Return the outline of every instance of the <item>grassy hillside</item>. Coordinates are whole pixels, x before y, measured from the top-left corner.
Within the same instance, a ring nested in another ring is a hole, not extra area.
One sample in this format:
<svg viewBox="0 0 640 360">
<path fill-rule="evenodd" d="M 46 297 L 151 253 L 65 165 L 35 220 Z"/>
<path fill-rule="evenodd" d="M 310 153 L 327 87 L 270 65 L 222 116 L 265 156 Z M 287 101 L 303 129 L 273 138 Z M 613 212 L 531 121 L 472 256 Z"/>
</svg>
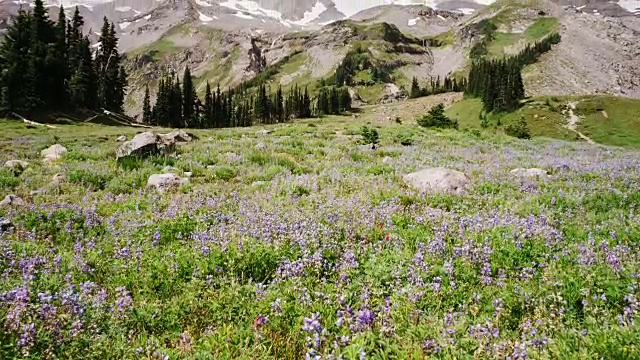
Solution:
<svg viewBox="0 0 640 360">
<path fill-rule="evenodd" d="M 640 100 L 636 100 L 617 97 L 595 96 L 581 97 L 576 107 L 576 113 L 583 118 L 579 125 L 579 129 L 598 143 L 620 146 L 626 146 L 640 148 Z"/>
<path fill-rule="evenodd" d="M 568 103 L 577 102 L 576 114 L 582 118 L 578 125 L 578 130 L 590 137 L 596 142 L 602 144 L 620 146 L 640 147 L 640 100 L 636 100 L 605 96 L 590 96 L 588 97 L 538 97 L 526 101 L 522 107 L 513 113 L 503 114 L 487 114 L 488 124 L 488 131 L 499 132 L 509 125 L 522 118 L 526 120 L 532 135 L 568 140 L 577 140 L 576 134 L 565 127 L 568 120 Z M 447 114 L 459 120 L 461 126 L 476 129 L 481 129 L 482 102 L 478 99 L 465 99 L 454 104 L 447 109 Z"/>
<path fill-rule="evenodd" d="M 30 128 L 23 123 L 0 120 L 0 163 L 17 158 L 31 163 L 24 172 L 0 168 L 0 200 L 10 193 L 22 198 L 27 205 L 1 206 L 0 265 L 0 359 L 272 359 L 295 360 L 311 357 L 354 359 L 500 359 L 514 356 L 541 359 L 633 359 L 639 354 L 638 297 L 637 279 L 640 233 L 640 151 L 545 139 L 523 141 L 504 136 L 418 128 L 415 122 L 368 122 L 374 111 L 367 108 L 361 118 L 333 117 L 266 126 L 270 133 L 262 136 L 259 127 L 193 131 L 199 139 L 177 146 L 175 154 L 117 164 L 115 156 L 118 135 L 134 136 L 138 129 L 92 125 L 60 126 L 56 129 Z M 470 178 L 465 192 L 423 194 L 403 183 L 404 174 L 431 167 L 445 167 L 463 172 Z M 169 171 L 189 181 L 162 194 L 146 185 L 149 176 Z M 57 142 L 70 150 L 57 163 L 45 165 L 39 151 Z M 378 129 L 380 144 L 376 151 L 361 143 L 359 133 L 364 125 Z M 518 178 L 510 170 L 533 166 L 553 173 L 553 177 Z M 580 111 L 593 116 L 587 101 Z"/>
</svg>

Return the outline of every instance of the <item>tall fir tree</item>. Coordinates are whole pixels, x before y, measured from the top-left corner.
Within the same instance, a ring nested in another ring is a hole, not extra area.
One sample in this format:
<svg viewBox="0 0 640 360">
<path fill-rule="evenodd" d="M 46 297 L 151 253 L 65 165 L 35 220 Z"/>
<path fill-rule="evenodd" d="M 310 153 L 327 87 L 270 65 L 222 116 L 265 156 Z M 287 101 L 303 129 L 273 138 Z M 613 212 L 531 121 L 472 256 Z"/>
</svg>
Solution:
<svg viewBox="0 0 640 360">
<path fill-rule="evenodd" d="M 60 105 L 66 105 L 68 96 L 67 85 L 70 78 L 69 71 L 67 37 L 67 22 L 65 12 L 63 6 L 60 6 L 58 17 L 55 28 L 55 46 L 54 50 L 55 68 L 55 72 L 51 75 L 54 77 L 53 82 L 54 84 L 53 93 L 56 103 Z"/>
<path fill-rule="evenodd" d="M 197 127 L 197 115 L 195 109 L 196 102 L 197 96 L 194 88 L 190 71 L 189 67 L 187 66 L 184 72 L 183 77 L 182 90 L 183 88 L 182 97 L 182 110 L 183 122 L 186 127 Z"/>
<path fill-rule="evenodd" d="M 209 127 L 214 127 L 213 114 L 214 109 L 213 104 L 214 99 L 211 90 L 209 83 L 207 81 L 206 86 L 205 95 L 205 99 L 202 111 L 202 116 L 203 120 L 202 127 L 208 128 Z"/>
<path fill-rule="evenodd" d="M 35 92 L 36 82 L 35 71 L 31 57 L 30 51 L 31 47 L 31 39 L 32 17 L 30 13 L 20 10 L 12 26 L 7 29 L 3 40 L 0 46 L 0 79 L 2 106 L 5 109 L 15 111 L 31 110 L 35 104 L 37 96 Z"/>
<path fill-rule="evenodd" d="M 50 90 L 55 87 L 54 78 L 51 74 L 55 71 L 55 63 L 54 54 L 51 48 L 55 42 L 53 22 L 49 19 L 47 11 L 42 0 L 35 0 L 32 11 L 30 60 L 34 68 L 32 70 L 35 77 L 35 87 L 34 92 L 35 96 L 34 103 L 35 107 L 49 108 L 54 105 L 54 96 Z"/>
<path fill-rule="evenodd" d="M 145 88 L 145 93 L 143 101 L 143 113 L 142 122 L 145 124 L 151 125 L 155 125 L 155 123 L 153 119 L 153 114 L 150 101 L 150 97 L 149 88 L 147 84 Z"/>
</svg>

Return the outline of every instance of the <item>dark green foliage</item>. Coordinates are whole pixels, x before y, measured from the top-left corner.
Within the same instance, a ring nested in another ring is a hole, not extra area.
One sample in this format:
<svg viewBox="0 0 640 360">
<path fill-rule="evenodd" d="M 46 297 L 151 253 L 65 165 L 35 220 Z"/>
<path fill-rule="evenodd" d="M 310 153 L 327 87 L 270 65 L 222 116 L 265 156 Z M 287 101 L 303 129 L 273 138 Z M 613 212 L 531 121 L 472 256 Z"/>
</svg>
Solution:
<svg viewBox="0 0 640 360">
<path fill-rule="evenodd" d="M 199 127 L 198 115 L 196 109 L 196 102 L 197 96 L 194 88 L 190 71 L 188 65 L 185 69 L 183 76 L 182 95 L 182 110 L 183 122 L 185 126 L 190 128 Z"/>
<path fill-rule="evenodd" d="M 126 83 L 126 75 L 121 67 L 121 58 L 117 48 L 117 39 L 114 24 L 109 22 L 107 18 L 104 17 L 99 40 L 100 44 L 94 60 L 94 67 L 97 79 L 98 101 L 98 106 L 107 110 L 117 112 L 121 112 L 124 104 L 124 95 Z"/>
<path fill-rule="evenodd" d="M 364 144 L 370 144 L 375 147 L 375 145 L 379 143 L 379 136 L 378 131 L 374 128 L 370 128 L 367 126 L 363 126 L 360 131 L 360 135 L 364 138 L 362 139 Z"/>
<path fill-rule="evenodd" d="M 122 110 L 127 83 L 127 74 L 121 66 L 114 25 L 105 18 L 99 47 L 94 60 L 91 50 L 89 39 L 81 34 L 84 21 L 77 7 L 71 21 L 67 21 L 63 7 L 59 8 L 58 19 L 55 24 L 49 19 L 47 10 L 41 0 L 35 0 L 31 13 L 21 10 L 12 25 L 8 27 L 0 45 L 0 66 L 3 70 L 0 77 L 1 101 L 2 108 L 9 111 L 45 111 L 74 108 L 85 108 L 94 110 L 105 109 L 118 112 Z"/>
<path fill-rule="evenodd" d="M 411 98 L 416 98 L 450 92 L 460 92 L 465 91 L 467 84 L 467 79 L 465 78 L 460 80 L 446 76 L 442 82 L 439 76 L 437 77 L 432 77 L 429 83 L 423 88 L 420 87 L 416 77 L 413 78 L 409 96 Z"/>
<path fill-rule="evenodd" d="M 477 60 L 484 59 L 488 53 L 487 48 L 487 43 L 494 40 L 497 27 L 490 19 L 483 19 L 483 20 L 474 25 L 473 29 L 483 35 L 482 39 L 473 45 L 470 51 L 470 58 L 473 60 Z"/>
<path fill-rule="evenodd" d="M 347 88 L 345 87 L 339 88 L 332 87 L 328 88 L 321 88 L 318 94 L 316 104 L 316 115 L 328 115 L 332 114 L 336 115 L 351 109 L 351 97 Z"/>
<path fill-rule="evenodd" d="M 465 92 L 466 96 L 478 97 L 482 99 L 484 108 L 487 112 L 509 112 L 518 108 L 520 100 L 525 96 L 521 71 L 523 67 L 536 61 L 540 55 L 550 50 L 552 46 L 560 41 L 560 34 L 554 33 L 533 45 L 529 45 L 517 55 L 500 60 L 487 60 L 482 57 L 476 57 L 472 64 Z"/>
<path fill-rule="evenodd" d="M 150 102 L 150 97 L 148 84 L 145 89 L 145 93 L 143 103 L 143 120 L 142 118 L 143 123 L 151 125 L 155 123 L 153 118 L 153 114 Z"/>
<path fill-rule="evenodd" d="M 420 126 L 425 127 L 445 128 L 449 128 L 458 129 L 458 122 L 447 117 L 444 112 L 445 109 L 443 104 L 441 103 L 434 107 L 425 115 L 417 121 Z"/>
<path fill-rule="evenodd" d="M 517 123 L 515 123 L 510 125 L 506 127 L 505 132 L 507 135 L 515 137 L 521 139 L 530 139 L 531 137 L 526 121 L 523 116 Z"/>
</svg>

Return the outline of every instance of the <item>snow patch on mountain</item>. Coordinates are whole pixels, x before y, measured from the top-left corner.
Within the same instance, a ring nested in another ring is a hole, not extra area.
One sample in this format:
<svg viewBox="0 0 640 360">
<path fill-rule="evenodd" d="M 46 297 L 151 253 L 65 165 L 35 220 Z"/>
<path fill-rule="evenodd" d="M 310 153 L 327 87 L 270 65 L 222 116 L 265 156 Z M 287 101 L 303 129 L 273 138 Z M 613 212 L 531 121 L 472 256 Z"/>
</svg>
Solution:
<svg viewBox="0 0 640 360">
<path fill-rule="evenodd" d="M 237 17 L 242 19 L 246 19 L 248 20 L 253 19 L 255 18 L 249 15 L 248 15 L 241 11 L 239 11 L 234 15 Z"/>
<path fill-rule="evenodd" d="M 244 12 L 256 16 L 265 16 L 281 20 L 283 15 L 278 11 L 267 9 L 260 7 L 258 3 L 254 1 L 246 0 L 227 0 L 219 4 L 220 6 L 225 7 L 229 9 L 235 10 L 245 15 Z M 252 19 L 254 17 L 249 17 Z"/>
<path fill-rule="evenodd" d="M 320 17 L 322 13 L 326 11 L 327 9 L 325 5 L 318 0 L 311 10 L 312 11 L 306 11 L 302 19 L 297 21 L 293 21 L 292 23 L 299 25 L 306 25 Z"/>
<path fill-rule="evenodd" d="M 132 22 L 123 22 L 118 24 L 120 29 L 123 30 L 127 28 L 131 23 Z"/>
<path fill-rule="evenodd" d="M 196 4 L 203 7 L 210 7 L 213 6 L 209 3 L 205 1 L 199 0 L 195 0 Z"/>
<path fill-rule="evenodd" d="M 417 23 L 420 19 L 420 17 L 412 19 L 410 19 L 408 20 L 408 24 L 406 25 L 410 26 L 414 26 L 418 24 Z"/>
<path fill-rule="evenodd" d="M 630 12 L 636 14 L 640 14 L 640 1 L 636 0 L 618 0 L 618 5 Z"/>
<path fill-rule="evenodd" d="M 209 22 L 213 20 L 215 18 L 217 19 L 217 17 L 212 17 L 206 15 L 200 12 L 199 13 L 199 20 L 203 22 Z"/>
</svg>

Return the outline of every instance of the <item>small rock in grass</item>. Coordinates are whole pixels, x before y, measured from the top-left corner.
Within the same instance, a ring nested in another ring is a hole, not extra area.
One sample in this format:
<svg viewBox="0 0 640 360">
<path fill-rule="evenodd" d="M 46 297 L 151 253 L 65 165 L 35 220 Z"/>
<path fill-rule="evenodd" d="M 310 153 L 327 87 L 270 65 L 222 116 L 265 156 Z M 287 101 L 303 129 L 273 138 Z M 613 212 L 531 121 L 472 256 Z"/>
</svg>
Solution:
<svg viewBox="0 0 640 360">
<path fill-rule="evenodd" d="M 0 217 L 0 232 L 5 232 L 9 230 L 14 227 L 10 220 L 3 217 Z"/>
<path fill-rule="evenodd" d="M 166 166 L 161 170 L 165 173 L 174 173 L 179 172 L 177 171 L 179 170 L 172 166 Z"/>
<path fill-rule="evenodd" d="M 387 156 L 383 158 L 383 163 L 390 163 L 394 160 L 391 157 Z"/>
<path fill-rule="evenodd" d="M 67 152 L 67 149 L 63 146 L 59 144 L 55 144 L 43 150 L 42 149 L 41 153 L 44 162 L 53 162 L 58 160 L 62 158 L 63 154 Z"/>
<path fill-rule="evenodd" d="M 23 199 L 15 195 L 10 194 L 5 197 L 1 202 L 0 200 L 0 207 L 21 206 L 27 205 L 26 204 Z"/>
<path fill-rule="evenodd" d="M 36 190 L 30 191 L 29 195 L 33 197 L 34 196 L 36 196 L 46 194 L 47 190 L 45 189 L 40 189 Z"/>
<path fill-rule="evenodd" d="M 255 149 L 258 150 L 264 150 L 266 148 L 266 144 L 263 142 L 258 142 L 260 143 L 256 144 Z"/>
<path fill-rule="evenodd" d="M 65 179 L 65 177 L 63 174 L 59 173 L 58 173 L 53 176 L 51 183 L 52 186 L 57 186 L 61 184 Z"/>
<path fill-rule="evenodd" d="M 125 142 L 127 141 L 127 137 L 124 135 L 120 136 L 116 139 L 116 142 Z"/>
<path fill-rule="evenodd" d="M 187 178 L 191 178 L 193 175 L 193 173 L 191 172 L 184 172 L 184 176 Z"/>
<path fill-rule="evenodd" d="M 470 180 L 468 176 L 461 172 L 441 167 L 435 168 L 424 169 L 404 176 L 403 180 L 406 184 L 411 186 L 422 192 L 444 192 L 461 194 L 465 191 L 466 187 L 470 184 Z"/>
<path fill-rule="evenodd" d="M 531 168 L 527 169 L 521 168 L 518 168 L 511 170 L 511 174 L 518 177 L 547 177 L 548 175 L 547 171 L 537 168 Z"/>
<path fill-rule="evenodd" d="M 177 188 L 184 184 L 188 184 L 188 179 L 182 178 L 175 174 L 168 173 L 166 174 L 154 174 L 150 176 L 147 183 L 147 187 L 155 187 L 157 191 L 162 192 Z"/>
<path fill-rule="evenodd" d="M 263 129 L 258 131 L 257 130 L 256 135 L 262 136 L 265 136 L 271 133 L 271 131 L 269 130 Z"/>
<path fill-rule="evenodd" d="M 21 172 L 25 170 L 30 164 L 28 162 L 20 160 L 10 160 L 5 163 L 5 167 L 12 169 L 12 170 Z"/>
</svg>

